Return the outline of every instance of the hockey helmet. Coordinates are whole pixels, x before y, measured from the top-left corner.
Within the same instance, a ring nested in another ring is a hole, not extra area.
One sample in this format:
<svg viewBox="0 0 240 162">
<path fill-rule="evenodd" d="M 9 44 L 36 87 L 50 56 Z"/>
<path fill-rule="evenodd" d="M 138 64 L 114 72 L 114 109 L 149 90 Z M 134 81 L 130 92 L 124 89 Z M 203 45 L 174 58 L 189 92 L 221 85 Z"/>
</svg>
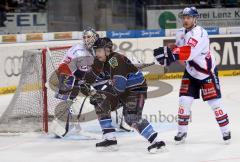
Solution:
<svg viewBox="0 0 240 162">
<path fill-rule="evenodd" d="M 86 47 L 86 48 L 91 49 L 96 40 L 98 40 L 99 36 L 93 28 L 89 27 L 83 31 L 83 37 L 84 43 Z"/>
<path fill-rule="evenodd" d="M 179 13 L 179 17 L 182 18 L 184 16 L 198 17 L 199 15 L 198 11 L 197 11 L 196 7 L 187 7 L 183 9 L 184 10 Z"/>
<path fill-rule="evenodd" d="M 95 43 L 94 42 L 93 49 L 104 48 L 109 48 L 111 51 L 113 47 L 113 43 L 110 38 L 106 37 L 103 38 L 99 38 Z"/>
</svg>

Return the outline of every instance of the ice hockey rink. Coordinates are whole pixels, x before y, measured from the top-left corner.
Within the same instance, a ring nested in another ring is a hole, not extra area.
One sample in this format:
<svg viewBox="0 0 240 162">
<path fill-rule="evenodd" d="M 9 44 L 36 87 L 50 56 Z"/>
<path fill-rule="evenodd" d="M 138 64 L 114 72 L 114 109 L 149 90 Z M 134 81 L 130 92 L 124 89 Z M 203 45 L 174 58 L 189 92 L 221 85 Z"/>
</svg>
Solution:
<svg viewBox="0 0 240 162">
<path fill-rule="evenodd" d="M 152 123 L 159 133 L 161 138 L 166 141 L 167 146 L 167 150 L 154 154 L 147 153 L 148 142 L 136 133 L 132 133 L 122 132 L 117 134 L 118 138 L 119 148 L 118 152 L 98 152 L 95 148 L 95 143 L 99 140 L 90 140 L 76 135 L 67 137 L 64 139 L 55 139 L 50 135 L 30 133 L 32 134 L 4 134 L 0 135 L 0 162 L 75 162 L 86 161 L 90 162 L 95 161 L 101 162 L 112 161 L 121 162 L 126 161 L 137 162 L 141 161 L 162 162 L 222 162 L 240 162 L 240 126 L 240 111 L 239 107 L 240 103 L 239 97 L 240 89 L 240 77 L 225 77 L 220 79 L 222 88 L 223 102 L 224 107 L 228 110 L 230 118 L 230 125 L 232 132 L 232 142 L 228 145 L 224 144 L 219 128 L 216 122 L 212 111 L 207 104 L 199 100 L 195 101 L 192 108 L 192 120 L 189 128 L 188 137 L 185 144 L 181 145 L 175 145 L 173 139 L 176 132 L 176 122 L 170 121 L 172 116 L 176 116 L 178 108 L 178 91 L 181 80 L 162 80 L 174 86 L 173 91 L 167 95 L 157 98 L 147 100 L 145 107 L 144 114 L 159 114 L 159 110 L 163 114 L 168 116 L 169 121 L 155 122 Z M 101 135 L 101 131 L 96 120 L 88 123 L 82 123 L 83 129 L 94 133 L 97 137 Z M 0 97 L 0 108 L 1 114 L 7 106 L 11 99 L 12 95 L 4 95 Z"/>
</svg>

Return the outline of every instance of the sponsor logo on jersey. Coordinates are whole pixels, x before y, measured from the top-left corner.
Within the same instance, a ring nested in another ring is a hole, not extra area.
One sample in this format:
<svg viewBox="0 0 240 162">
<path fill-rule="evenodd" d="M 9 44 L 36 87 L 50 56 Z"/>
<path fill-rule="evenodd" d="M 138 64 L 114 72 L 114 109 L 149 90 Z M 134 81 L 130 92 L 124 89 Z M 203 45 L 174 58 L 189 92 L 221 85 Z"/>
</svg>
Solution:
<svg viewBox="0 0 240 162">
<path fill-rule="evenodd" d="M 198 41 L 195 39 L 191 37 L 188 41 L 187 44 L 193 47 L 195 47 L 197 45 Z"/>
</svg>

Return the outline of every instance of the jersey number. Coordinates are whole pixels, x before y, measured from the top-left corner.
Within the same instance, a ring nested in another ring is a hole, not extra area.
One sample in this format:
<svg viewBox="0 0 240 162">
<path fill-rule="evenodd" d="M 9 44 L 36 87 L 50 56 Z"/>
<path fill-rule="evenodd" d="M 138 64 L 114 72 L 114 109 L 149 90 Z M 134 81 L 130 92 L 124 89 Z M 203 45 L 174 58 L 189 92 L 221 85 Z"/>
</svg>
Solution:
<svg viewBox="0 0 240 162">
<path fill-rule="evenodd" d="M 221 110 L 216 110 L 215 113 L 216 117 L 218 117 L 222 115 L 223 115 L 223 111 L 220 109 Z"/>
</svg>

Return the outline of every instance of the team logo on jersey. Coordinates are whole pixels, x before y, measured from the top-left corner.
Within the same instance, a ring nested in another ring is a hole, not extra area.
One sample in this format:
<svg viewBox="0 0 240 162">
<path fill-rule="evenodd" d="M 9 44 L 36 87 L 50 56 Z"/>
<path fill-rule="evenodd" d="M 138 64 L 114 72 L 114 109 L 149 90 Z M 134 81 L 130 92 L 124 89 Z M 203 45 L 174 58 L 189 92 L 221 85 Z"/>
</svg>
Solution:
<svg viewBox="0 0 240 162">
<path fill-rule="evenodd" d="M 118 66 L 118 62 L 116 57 L 112 57 L 109 61 L 110 66 L 113 68 L 117 67 Z"/>
<path fill-rule="evenodd" d="M 85 66 L 80 66 L 79 69 L 86 72 L 87 71 L 89 71 L 91 67 L 90 66 L 84 65 Z"/>
<path fill-rule="evenodd" d="M 187 44 L 193 47 L 195 47 L 197 45 L 198 41 L 195 39 L 191 37 L 188 41 Z"/>
</svg>

